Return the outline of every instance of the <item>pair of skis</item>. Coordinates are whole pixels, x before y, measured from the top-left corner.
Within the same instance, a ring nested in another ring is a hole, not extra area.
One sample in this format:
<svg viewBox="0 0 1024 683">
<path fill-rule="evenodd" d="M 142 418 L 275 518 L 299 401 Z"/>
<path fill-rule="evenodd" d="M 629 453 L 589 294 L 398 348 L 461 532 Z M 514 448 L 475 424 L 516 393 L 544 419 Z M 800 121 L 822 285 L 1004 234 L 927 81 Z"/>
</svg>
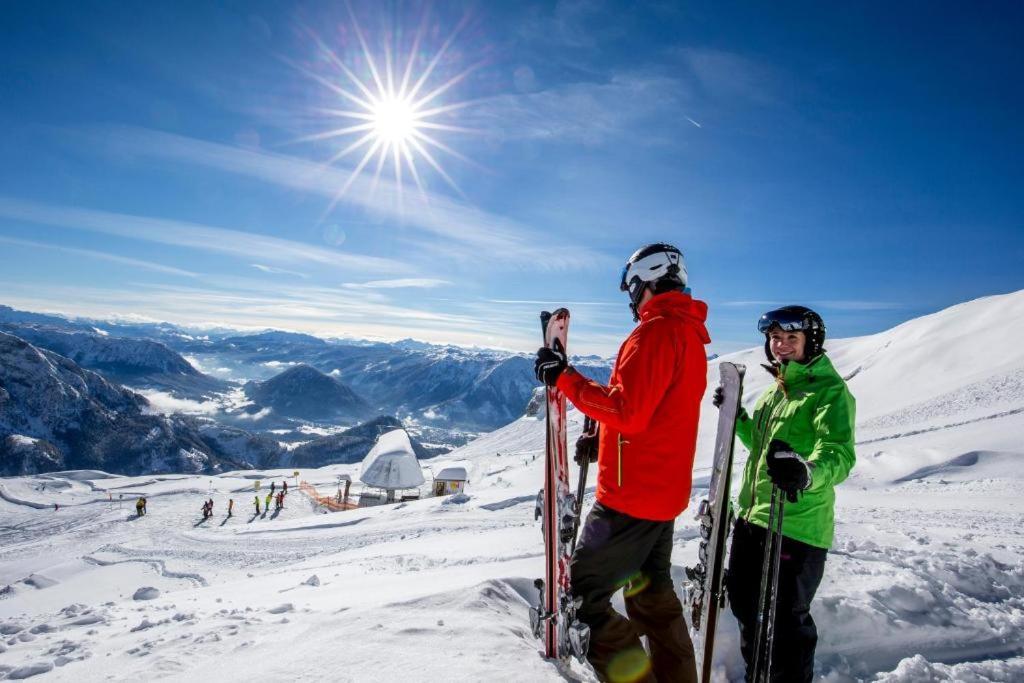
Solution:
<svg viewBox="0 0 1024 683">
<path fill-rule="evenodd" d="M 724 576 L 726 543 L 732 520 L 729 499 L 735 438 L 736 422 L 739 412 L 745 366 L 724 362 L 719 365 L 723 398 L 719 409 L 717 431 L 708 495 L 699 505 L 697 516 L 700 526 L 701 541 L 699 546 L 697 566 L 686 568 L 687 580 L 684 587 L 691 610 L 691 623 L 698 636 L 698 675 L 703 683 L 710 681 L 713 658 L 715 632 L 720 611 L 725 601 Z"/>
<path fill-rule="evenodd" d="M 542 518 L 546 565 L 545 578 L 534 581 L 539 593 L 538 605 L 530 609 L 531 625 L 535 636 L 543 639 L 545 654 L 548 658 L 566 660 L 571 655 L 583 662 L 589 645 L 590 628 L 578 620 L 575 614 L 581 600 L 573 598 L 570 592 L 569 563 L 578 531 L 586 482 L 588 459 L 583 459 L 576 495 L 570 493 L 566 425 L 566 398 L 558 388 L 546 387 L 546 419 L 547 425 L 544 488 L 538 493 L 535 516 Z M 569 313 L 568 309 L 560 308 L 553 312 L 542 312 L 541 317 L 544 345 L 561 353 L 566 353 Z M 596 424 L 588 418 L 584 431 L 596 431 Z"/>
<path fill-rule="evenodd" d="M 739 412 L 745 366 L 724 362 L 719 365 L 723 398 L 719 411 L 718 427 L 708 497 L 700 503 L 697 516 L 700 523 L 701 542 L 698 551 L 698 565 L 686 568 L 687 582 L 685 587 L 691 608 L 691 621 L 700 642 L 698 671 L 702 683 L 708 683 L 711 678 L 715 635 L 719 614 L 725 602 L 724 577 L 726 542 L 732 522 L 729 499 L 735 438 L 736 422 Z M 784 500 L 777 487 L 773 485 L 766 543 L 763 558 L 753 668 L 751 679 L 755 683 L 768 683 L 770 676 L 774 635 L 775 612 L 781 554 Z"/>
</svg>

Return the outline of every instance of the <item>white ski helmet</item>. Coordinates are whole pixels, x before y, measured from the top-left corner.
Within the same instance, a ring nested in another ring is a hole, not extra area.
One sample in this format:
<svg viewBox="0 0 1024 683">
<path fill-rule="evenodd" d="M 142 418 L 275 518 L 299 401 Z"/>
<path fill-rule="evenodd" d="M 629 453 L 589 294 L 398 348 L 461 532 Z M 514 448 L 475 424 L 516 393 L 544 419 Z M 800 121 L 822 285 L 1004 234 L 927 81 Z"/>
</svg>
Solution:
<svg viewBox="0 0 1024 683">
<path fill-rule="evenodd" d="M 644 291 L 649 288 L 656 294 L 674 290 L 687 291 L 687 272 L 682 252 L 677 248 L 667 243 L 657 243 L 647 245 L 637 250 L 628 260 L 622 271 L 620 289 L 628 293 L 631 301 L 630 306 L 635 321 L 639 320 L 639 303 Z"/>
</svg>

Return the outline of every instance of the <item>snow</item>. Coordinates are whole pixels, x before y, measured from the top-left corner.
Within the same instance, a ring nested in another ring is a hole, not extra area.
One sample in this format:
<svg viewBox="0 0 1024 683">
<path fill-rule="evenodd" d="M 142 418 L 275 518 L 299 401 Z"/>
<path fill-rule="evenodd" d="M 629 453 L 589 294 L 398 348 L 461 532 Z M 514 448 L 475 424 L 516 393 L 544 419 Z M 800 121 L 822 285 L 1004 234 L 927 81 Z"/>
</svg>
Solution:
<svg viewBox="0 0 1024 683">
<path fill-rule="evenodd" d="M 465 467 L 449 467 L 440 471 L 434 478 L 439 480 L 454 481 L 466 481 L 467 477 L 467 473 Z"/>
<path fill-rule="evenodd" d="M 160 595 L 160 590 L 157 588 L 148 586 L 138 588 L 133 595 L 133 600 L 152 600 L 158 598 Z"/>
<path fill-rule="evenodd" d="M 362 463 L 360 481 L 372 487 L 393 490 L 418 488 L 425 480 L 407 432 L 403 429 L 396 429 L 381 435 L 374 446 L 365 457 Z"/>
<path fill-rule="evenodd" d="M 544 573 L 540 528 L 533 518 L 534 498 L 542 480 L 543 420 L 527 416 L 426 464 L 435 472 L 462 466 L 470 477 L 465 494 L 327 514 L 315 510 L 293 484 L 291 469 L 126 477 L 83 471 L 0 479 L 0 678 L 81 681 L 127 679 L 293 680 L 315 676 L 357 681 L 410 680 L 593 681 L 593 673 L 576 663 L 562 667 L 543 660 L 529 630 L 527 610 L 537 597 L 531 581 Z M 1024 394 L 1019 389 L 1024 366 L 1024 292 L 965 304 L 870 337 L 828 343 L 858 402 L 858 463 L 850 479 L 837 489 L 837 534 L 812 611 L 819 629 L 816 671 L 825 682 L 1024 681 L 1024 466 Z M 735 623 L 725 610 L 716 657 L 716 681 L 743 679 Z M 699 537 L 691 506 L 677 521 L 673 559 L 676 581 L 696 558 Z M 705 494 L 715 415 L 709 399 L 703 410 L 693 504 Z M 763 351 L 757 348 L 722 358 L 748 364 L 745 404 L 749 406 L 770 379 L 757 367 Z M 300 472 L 300 478 L 326 492 L 335 492 L 340 475 L 356 478 L 360 465 L 338 465 Z M 287 477 L 290 490 L 283 510 L 253 514 L 254 481 L 261 480 L 261 494 Z M 149 515 L 136 519 L 133 500 L 140 494 L 148 498 Z M 983 354 L 963 338 L 985 329 Z M 203 522 L 199 506 L 213 497 L 215 515 Z M 570 440 L 580 431 L 581 415 L 570 410 Z M 225 516 L 229 497 L 235 501 L 233 517 Z M 584 507 L 594 502 L 591 479 Z"/>
</svg>

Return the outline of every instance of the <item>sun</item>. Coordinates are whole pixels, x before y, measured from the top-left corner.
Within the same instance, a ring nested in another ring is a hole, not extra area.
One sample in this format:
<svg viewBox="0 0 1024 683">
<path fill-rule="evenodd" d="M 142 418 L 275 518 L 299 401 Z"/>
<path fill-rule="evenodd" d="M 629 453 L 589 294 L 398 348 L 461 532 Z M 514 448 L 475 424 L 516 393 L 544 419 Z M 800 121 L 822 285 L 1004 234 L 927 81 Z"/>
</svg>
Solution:
<svg viewBox="0 0 1024 683">
<path fill-rule="evenodd" d="M 374 131 L 378 139 L 382 140 L 392 145 L 407 145 L 416 128 L 417 111 L 414 103 L 392 96 L 388 96 L 382 100 L 374 103 L 373 114 Z"/>
<path fill-rule="evenodd" d="M 305 141 L 341 140 L 340 148 L 324 164 L 333 165 L 349 157 L 359 160 L 331 203 L 332 209 L 365 171 L 374 175 L 369 191 L 374 193 L 385 170 L 389 165 L 401 202 L 404 177 L 410 177 L 423 196 L 427 198 L 422 165 L 426 164 L 458 194 L 464 194 L 442 165 L 444 155 L 473 163 L 441 139 L 441 134 L 477 132 L 451 122 L 453 113 L 470 105 L 470 101 L 451 101 L 450 97 L 456 86 L 483 63 L 474 64 L 440 83 L 434 83 L 440 65 L 466 22 L 465 17 L 432 56 L 423 49 L 427 21 L 424 17 L 409 46 L 402 51 L 387 38 L 378 54 L 372 51 L 354 14 L 349 6 L 352 30 L 358 41 L 359 50 L 345 59 L 332 49 L 312 31 L 307 32 L 333 74 L 294 66 L 329 90 L 334 100 L 330 106 L 319 108 L 318 113 L 339 121 L 340 126 L 299 139 Z M 363 69 L 364 77 L 357 76 L 357 64 Z"/>
</svg>

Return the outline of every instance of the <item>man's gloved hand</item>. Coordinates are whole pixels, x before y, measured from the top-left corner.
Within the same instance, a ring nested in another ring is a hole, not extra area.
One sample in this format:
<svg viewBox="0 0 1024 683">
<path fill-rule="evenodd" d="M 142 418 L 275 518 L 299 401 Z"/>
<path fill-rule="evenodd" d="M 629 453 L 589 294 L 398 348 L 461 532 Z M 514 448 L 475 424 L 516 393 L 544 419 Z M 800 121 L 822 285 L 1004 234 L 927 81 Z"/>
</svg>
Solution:
<svg viewBox="0 0 1024 683">
<path fill-rule="evenodd" d="M 554 343 L 555 348 L 541 347 L 537 352 L 537 358 L 535 362 L 535 375 L 540 382 L 550 387 L 554 387 L 560 374 L 568 367 L 565 351 L 560 342 L 556 339 Z"/>
<path fill-rule="evenodd" d="M 805 491 L 811 486 L 813 480 L 812 475 L 813 465 L 793 450 L 789 444 L 779 439 L 773 439 L 769 445 L 766 460 L 769 478 L 780 489 L 786 493 L 788 501 L 794 504 L 798 498 L 798 493 Z"/>
<path fill-rule="evenodd" d="M 712 402 L 714 407 L 720 408 L 725 399 L 724 392 L 724 387 L 720 385 L 715 390 L 713 394 Z"/>
<path fill-rule="evenodd" d="M 595 463 L 598 458 L 598 436 L 596 433 L 591 435 L 585 433 L 580 435 L 576 442 L 574 460 L 577 465 L 582 466 L 584 462 Z"/>
</svg>

